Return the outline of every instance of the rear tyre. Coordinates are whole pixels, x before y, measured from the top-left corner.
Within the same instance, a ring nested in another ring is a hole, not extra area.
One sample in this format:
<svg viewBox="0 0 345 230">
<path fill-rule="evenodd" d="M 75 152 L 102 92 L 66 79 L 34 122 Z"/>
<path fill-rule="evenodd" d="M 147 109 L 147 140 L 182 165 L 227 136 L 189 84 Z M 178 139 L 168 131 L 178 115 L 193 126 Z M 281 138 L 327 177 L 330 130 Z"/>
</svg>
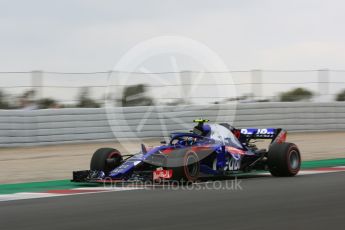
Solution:
<svg viewBox="0 0 345 230">
<path fill-rule="evenodd" d="M 95 170 L 102 171 L 107 174 L 108 173 L 117 167 L 122 163 L 123 159 L 121 154 L 118 150 L 111 148 L 99 148 L 93 155 L 90 164 L 90 168 L 91 170 Z"/>
<path fill-rule="evenodd" d="M 193 151 L 189 150 L 185 151 L 181 151 L 176 153 L 171 153 L 171 154 L 168 158 L 168 162 L 167 160 L 168 165 L 167 169 L 172 169 L 173 171 L 171 180 L 176 181 L 183 182 L 192 182 L 196 181 L 199 177 L 200 169 L 200 164 L 198 155 Z"/>
<path fill-rule="evenodd" d="M 288 143 L 284 142 L 286 143 L 274 143 L 270 148 L 268 152 L 268 165 L 270 173 L 274 176 L 281 177 L 285 177 L 294 176 L 299 172 L 301 164 L 301 157 L 300 152 L 296 145 L 292 143 Z"/>
</svg>

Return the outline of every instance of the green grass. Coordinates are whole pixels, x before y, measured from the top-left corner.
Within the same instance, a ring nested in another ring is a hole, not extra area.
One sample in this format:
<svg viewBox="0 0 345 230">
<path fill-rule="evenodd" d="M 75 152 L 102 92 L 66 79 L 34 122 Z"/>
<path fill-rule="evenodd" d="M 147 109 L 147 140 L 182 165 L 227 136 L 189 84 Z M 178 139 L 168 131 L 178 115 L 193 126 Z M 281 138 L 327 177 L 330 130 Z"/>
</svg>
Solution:
<svg viewBox="0 0 345 230">
<path fill-rule="evenodd" d="M 49 190 L 57 190 L 70 189 L 77 188 L 83 186 L 99 186 L 96 184 L 80 184 L 74 183 L 69 180 L 54 180 L 56 181 L 35 182 L 24 183 L 8 184 L 1 184 L 0 187 L 0 194 L 9 194 L 21 192 L 43 192 Z"/>
<path fill-rule="evenodd" d="M 312 161 L 308 161 L 302 162 L 302 169 L 310 169 L 315 168 L 326 167 L 343 166 L 341 165 L 345 166 L 345 158 L 338 158 L 336 159 L 318 160 Z"/>
</svg>

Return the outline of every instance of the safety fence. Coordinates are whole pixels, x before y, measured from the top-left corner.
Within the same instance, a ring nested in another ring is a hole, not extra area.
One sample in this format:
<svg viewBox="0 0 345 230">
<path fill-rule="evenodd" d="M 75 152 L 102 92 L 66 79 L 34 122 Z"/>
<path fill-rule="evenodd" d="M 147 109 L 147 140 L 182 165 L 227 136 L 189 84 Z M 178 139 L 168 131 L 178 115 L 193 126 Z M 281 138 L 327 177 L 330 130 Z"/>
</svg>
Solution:
<svg viewBox="0 0 345 230">
<path fill-rule="evenodd" d="M 112 101 L 114 106 L 122 106 L 123 98 L 129 88 L 140 84 L 145 86 L 145 94 L 152 99 L 155 105 L 187 104 L 224 103 L 235 100 L 244 100 L 248 102 L 267 101 L 281 101 L 280 94 L 297 88 L 304 88 L 313 94 L 311 101 L 316 102 L 333 102 L 345 89 L 345 70 L 321 69 L 317 70 L 260 70 L 213 72 L 184 71 L 178 72 L 121 72 L 117 71 L 85 72 L 68 73 L 64 72 L 35 71 L 27 72 L 0 72 L 0 99 L 9 103 L 8 108 L 24 108 L 26 104 L 20 101 L 24 98 L 38 102 L 44 99 L 52 100 L 60 107 L 79 107 L 80 97 L 84 94 L 103 107 L 105 98 Z M 51 105 L 43 108 L 53 108 Z"/>
</svg>

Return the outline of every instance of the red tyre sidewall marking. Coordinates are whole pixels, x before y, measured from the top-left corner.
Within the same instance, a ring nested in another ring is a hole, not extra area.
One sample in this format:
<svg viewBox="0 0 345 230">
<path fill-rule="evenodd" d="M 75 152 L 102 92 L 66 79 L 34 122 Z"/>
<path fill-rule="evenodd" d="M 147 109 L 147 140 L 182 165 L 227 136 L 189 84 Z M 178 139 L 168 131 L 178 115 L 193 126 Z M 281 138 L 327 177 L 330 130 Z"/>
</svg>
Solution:
<svg viewBox="0 0 345 230">
<path fill-rule="evenodd" d="M 185 154 L 184 159 L 184 171 L 187 178 L 187 180 L 191 181 L 195 181 L 197 178 L 198 177 L 193 177 L 189 174 L 188 165 L 187 166 L 188 161 L 186 160 L 188 160 L 188 156 L 191 154 L 195 154 L 197 156 L 195 152 L 191 151 L 189 151 Z M 197 161 L 197 164 L 199 164 L 199 161 Z"/>
<path fill-rule="evenodd" d="M 123 156 L 119 153 L 121 152 L 115 151 L 111 152 L 108 156 L 107 159 L 110 159 L 114 157 L 115 156 L 119 156 L 119 157 Z"/>
</svg>

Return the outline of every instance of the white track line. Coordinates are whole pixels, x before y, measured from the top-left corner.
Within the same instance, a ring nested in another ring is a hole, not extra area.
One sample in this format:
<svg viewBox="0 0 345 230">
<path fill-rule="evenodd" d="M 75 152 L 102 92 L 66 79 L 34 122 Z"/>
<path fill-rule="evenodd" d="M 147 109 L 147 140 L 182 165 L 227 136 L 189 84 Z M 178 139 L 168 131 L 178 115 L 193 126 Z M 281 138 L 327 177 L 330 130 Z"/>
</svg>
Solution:
<svg viewBox="0 0 345 230">
<path fill-rule="evenodd" d="M 31 199 L 40 198 L 52 197 L 61 196 L 60 194 L 41 193 L 36 193 L 20 192 L 22 193 L 8 194 L 4 195 L 0 195 L 0 201 L 4 201 L 19 200 Z"/>
<path fill-rule="evenodd" d="M 297 175 L 306 175 L 321 174 L 334 172 L 336 171 L 320 171 L 306 170 L 302 170 L 304 171 L 300 171 Z"/>
<path fill-rule="evenodd" d="M 335 166 L 337 167 L 333 167 L 336 168 L 345 169 L 345 166 Z"/>
<path fill-rule="evenodd" d="M 142 189 L 140 188 L 100 188 L 96 187 L 98 188 L 81 188 L 71 189 L 75 191 L 77 190 L 81 190 L 83 192 L 77 193 L 66 194 L 60 193 L 47 193 L 41 192 L 31 193 L 23 192 L 11 194 L 0 195 L 0 202 L 3 201 L 23 200 L 28 199 L 46 198 L 49 197 L 70 196 L 75 195 L 92 194 L 104 192 L 116 192 L 133 190 Z M 100 190 L 98 191 L 92 191 L 94 190 Z M 91 192 L 86 192 L 86 191 L 90 191 Z"/>
</svg>

